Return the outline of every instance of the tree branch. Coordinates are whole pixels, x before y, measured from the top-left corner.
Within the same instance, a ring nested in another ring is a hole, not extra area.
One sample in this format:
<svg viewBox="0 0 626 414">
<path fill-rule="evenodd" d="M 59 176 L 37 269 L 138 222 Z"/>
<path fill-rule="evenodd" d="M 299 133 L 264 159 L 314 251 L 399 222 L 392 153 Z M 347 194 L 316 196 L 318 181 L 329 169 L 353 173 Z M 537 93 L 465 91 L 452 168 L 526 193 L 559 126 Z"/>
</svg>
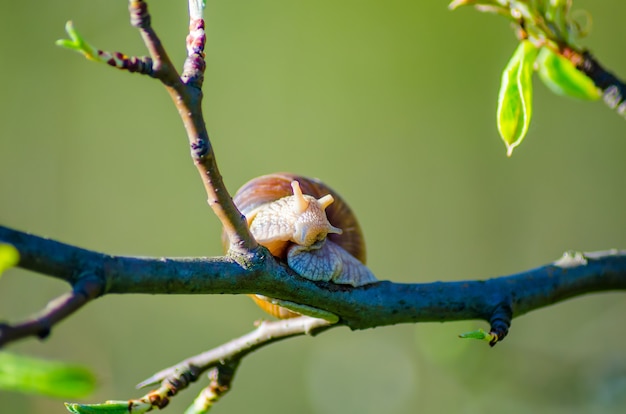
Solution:
<svg viewBox="0 0 626 414">
<path fill-rule="evenodd" d="M 221 223 L 230 242 L 230 250 L 236 254 L 245 253 L 258 249 L 259 245 L 250 233 L 245 219 L 235 206 L 223 182 L 205 124 L 201 106 L 203 95 L 201 90 L 205 68 L 204 51 L 206 40 L 204 25 L 202 0 L 189 0 L 190 23 L 187 39 L 187 56 L 181 76 L 176 70 L 151 23 L 151 19 L 146 2 L 142 0 L 129 0 L 129 8 L 131 24 L 138 29 L 151 57 L 142 57 L 128 56 L 119 52 L 109 52 L 92 47 L 78 33 L 70 22 L 65 26 L 70 39 L 56 41 L 58 45 L 80 52 L 88 59 L 104 63 L 119 69 L 150 76 L 161 81 L 168 92 L 177 109 L 185 127 L 191 149 L 191 155 L 202 180 L 208 196 L 208 202 Z"/>
<path fill-rule="evenodd" d="M 214 151 L 209 138 L 202 112 L 202 102 L 203 94 L 201 89 L 206 65 L 204 58 L 204 49 L 206 40 L 202 10 L 197 0 L 190 0 L 190 15 L 189 34 L 187 38 L 187 56 L 182 77 L 179 77 L 154 30 L 151 26 L 151 19 L 145 2 L 141 0 L 130 0 L 129 7 L 132 25 L 139 28 L 144 42 L 156 64 L 160 64 L 156 77 L 162 81 L 177 108 L 186 130 L 191 150 L 191 156 L 203 182 L 208 198 L 208 203 L 222 224 L 229 239 L 232 251 L 239 253 L 244 253 L 258 248 L 258 244 L 249 231 L 246 221 L 234 204 L 224 184 L 218 168 Z"/>
<path fill-rule="evenodd" d="M 218 347 L 198 355 L 189 358 L 169 368 L 163 370 L 138 384 L 136 388 L 142 388 L 158 384 L 166 381 L 174 383 L 184 382 L 189 383 L 195 381 L 204 371 L 222 364 L 238 364 L 243 357 L 263 347 L 288 338 L 307 334 L 314 335 L 335 326 L 324 320 L 303 316 L 301 317 L 270 322 L 264 321 L 253 331 L 241 337 L 228 342 Z"/>
<path fill-rule="evenodd" d="M 200 393 L 186 413 L 206 413 L 224 394 L 229 391 L 236 372 L 242 359 L 247 355 L 263 347 L 284 339 L 307 334 L 312 335 L 316 334 L 336 326 L 325 320 L 304 316 L 300 317 L 272 322 L 261 322 L 255 330 L 241 337 L 228 342 L 211 350 L 187 359 L 176 365 L 161 371 L 138 384 L 137 389 L 158 384 L 160 386 L 139 398 L 127 401 L 110 401 L 95 407 L 109 407 L 114 406 L 125 409 L 129 412 L 144 412 L 149 411 L 153 408 L 164 408 L 174 396 L 199 379 L 201 374 L 209 370 L 210 383 Z M 72 412 L 92 412 L 80 410 L 95 405 L 70 404 Z"/>
<path fill-rule="evenodd" d="M 340 322 L 354 330 L 401 323 L 482 319 L 490 322 L 497 332 L 506 334 L 509 320 L 531 311 L 580 295 L 594 292 L 626 289 L 626 251 L 597 252 L 578 256 L 567 255 L 557 262 L 513 275 L 483 280 L 405 284 L 383 281 L 355 288 L 306 280 L 296 275 L 285 265 L 262 253 L 235 258 L 230 256 L 197 258 L 157 258 L 112 256 L 83 249 L 0 226 L 0 241 L 14 245 L 20 253 L 21 258 L 18 266 L 64 280 L 75 286 L 82 274 L 95 274 L 104 281 L 104 294 L 118 293 L 167 294 L 260 294 L 279 299 L 312 306 L 340 316 Z"/>
<path fill-rule="evenodd" d="M 62 295 L 48 303 L 44 310 L 30 318 L 20 323 L 14 325 L 10 325 L 5 323 L 0 324 L 0 349 L 4 344 L 31 336 L 36 336 L 41 339 L 45 339 L 50 333 L 51 327 L 58 323 L 75 312 L 91 300 L 99 296 L 103 289 L 103 285 L 102 280 L 93 274 L 86 273 L 81 275 L 78 280 L 74 285 L 72 291 Z"/>
<path fill-rule="evenodd" d="M 614 74 L 605 69 L 593 55 L 588 51 L 584 51 L 580 60 L 576 68 L 592 79 L 595 85 L 602 90 L 604 102 L 612 109 L 616 110 L 619 115 L 626 118 L 626 84 L 615 76 Z"/>
</svg>

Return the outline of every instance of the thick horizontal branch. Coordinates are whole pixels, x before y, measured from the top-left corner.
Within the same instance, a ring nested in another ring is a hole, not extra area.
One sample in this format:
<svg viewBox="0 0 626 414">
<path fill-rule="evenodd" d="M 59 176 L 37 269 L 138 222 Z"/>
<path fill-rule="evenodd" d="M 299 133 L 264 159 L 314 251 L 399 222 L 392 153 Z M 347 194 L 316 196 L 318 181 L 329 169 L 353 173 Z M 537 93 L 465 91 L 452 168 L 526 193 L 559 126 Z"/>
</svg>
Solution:
<svg viewBox="0 0 626 414">
<path fill-rule="evenodd" d="M 149 294 L 246 294 L 255 293 L 320 308 L 340 316 L 341 322 L 354 330 L 401 323 L 479 319 L 490 320 L 501 308 L 510 309 L 512 317 L 580 295 L 593 292 L 626 289 L 626 252 L 615 251 L 587 254 L 584 259 L 562 261 L 517 274 L 484 280 L 407 284 L 384 281 L 356 288 L 326 283 L 315 283 L 297 276 L 285 266 L 277 262 L 262 249 L 249 256 L 231 256 L 207 258 L 151 258 L 112 256 L 90 251 L 0 226 L 0 241 L 14 245 L 21 254 L 20 267 L 65 280 L 74 285 L 80 274 L 87 271 L 104 279 L 105 287 L 104 294 L 122 293 Z"/>
</svg>

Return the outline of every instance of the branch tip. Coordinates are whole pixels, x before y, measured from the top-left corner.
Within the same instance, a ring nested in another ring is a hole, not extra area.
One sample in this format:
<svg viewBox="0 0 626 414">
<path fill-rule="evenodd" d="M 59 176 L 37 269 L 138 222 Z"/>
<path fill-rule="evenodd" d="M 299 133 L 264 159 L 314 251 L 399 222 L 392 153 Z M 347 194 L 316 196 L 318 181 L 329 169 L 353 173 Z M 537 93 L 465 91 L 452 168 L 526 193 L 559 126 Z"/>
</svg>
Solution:
<svg viewBox="0 0 626 414">
<path fill-rule="evenodd" d="M 204 10 L 206 6 L 206 4 L 205 0 L 190 0 L 188 1 L 189 9 L 189 15 L 191 20 L 200 19 L 202 19 L 204 14 Z"/>
<path fill-rule="evenodd" d="M 212 406 L 220 400 L 231 388 L 232 382 L 240 361 L 238 360 L 232 360 L 216 366 L 209 371 L 208 375 L 210 382 L 200 393 L 186 412 L 186 414 L 203 414 L 208 412 Z"/>
<path fill-rule="evenodd" d="M 148 12 L 148 8 L 147 3 L 142 0 L 129 0 L 129 7 L 130 21 L 132 26 L 137 28 L 144 29 L 151 27 L 151 17 Z"/>
<path fill-rule="evenodd" d="M 497 343 L 503 340 L 508 333 L 513 315 L 513 312 L 509 301 L 498 306 L 494 311 L 489 321 L 491 326 L 489 333 L 492 337 L 488 344 L 493 347 Z"/>
</svg>

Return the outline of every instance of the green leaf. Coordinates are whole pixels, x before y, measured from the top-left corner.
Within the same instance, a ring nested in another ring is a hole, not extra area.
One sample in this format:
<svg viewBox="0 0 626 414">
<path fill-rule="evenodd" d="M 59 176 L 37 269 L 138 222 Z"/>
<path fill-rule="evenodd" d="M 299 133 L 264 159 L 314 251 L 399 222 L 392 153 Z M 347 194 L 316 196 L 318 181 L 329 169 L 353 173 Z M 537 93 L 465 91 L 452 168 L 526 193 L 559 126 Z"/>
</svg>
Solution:
<svg viewBox="0 0 626 414">
<path fill-rule="evenodd" d="M 96 49 L 87 43 L 74 27 L 72 21 L 68 21 L 66 24 L 65 29 L 70 39 L 62 39 L 55 41 L 56 45 L 72 50 L 76 51 L 84 55 L 87 59 L 100 62 L 102 60 L 99 59 L 97 49 Z"/>
<path fill-rule="evenodd" d="M 490 333 L 486 333 L 483 329 L 479 329 L 478 330 L 465 333 L 459 335 L 460 338 L 467 339 L 475 339 L 490 342 L 494 339 L 494 335 Z"/>
<path fill-rule="evenodd" d="M 69 398 L 81 398 L 92 392 L 95 386 L 95 379 L 92 373 L 85 367 L 54 361 L 46 360 L 4 352 L 0 352 L 0 389 L 58 397 Z"/>
<path fill-rule="evenodd" d="M 531 118 L 532 110 L 532 78 L 533 66 L 538 50 L 529 40 L 522 40 L 503 72 L 498 99 L 497 114 L 497 124 L 498 130 L 507 148 L 507 156 L 511 156 L 513 149 L 521 143 L 527 133 Z"/>
<path fill-rule="evenodd" d="M 19 253 L 17 249 L 13 246 L 9 244 L 0 244 L 0 274 L 1 274 L 8 269 L 16 266 L 19 261 Z"/>
<path fill-rule="evenodd" d="M 595 100 L 599 99 L 601 95 L 599 90 L 590 78 L 576 68 L 572 62 L 560 54 L 547 47 L 542 47 L 537 57 L 538 74 L 543 83 L 553 92 L 557 94 L 583 100 Z"/>
<path fill-rule="evenodd" d="M 87 404 L 65 403 L 66 408 L 72 413 L 77 414 L 142 414 L 151 410 L 152 406 L 148 403 L 136 401 L 107 401 L 102 404 Z"/>
</svg>

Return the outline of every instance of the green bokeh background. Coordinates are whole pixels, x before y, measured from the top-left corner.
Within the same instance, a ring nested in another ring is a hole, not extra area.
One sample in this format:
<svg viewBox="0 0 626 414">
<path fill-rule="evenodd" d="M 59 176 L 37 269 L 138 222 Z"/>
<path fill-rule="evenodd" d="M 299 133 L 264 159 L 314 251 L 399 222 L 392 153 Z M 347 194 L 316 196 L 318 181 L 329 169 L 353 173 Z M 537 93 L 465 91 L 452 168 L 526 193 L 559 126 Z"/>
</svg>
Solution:
<svg viewBox="0 0 626 414">
<path fill-rule="evenodd" d="M 495 106 L 500 73 L 516 44 L 505 20 L 468 9 L 449 13 L 446 1 L 339 1 L 209 1 L 205 114 L 225 183 L 232 192 L 251 177 L 276 171 L 291 171 L 322 178 L 345 196 L 359 217 L 368 242 L 370 267 L 380 279 L 408 282 L 484 278 L 509 274 L 550 262 L 569 249 L 592 250 L 626 247 L 625 186 L 626 123 L 601 103 L 587 103 L 556 97 L 536 81 L 534 118 L 526 141 L 508 160 L 495 128 Z M 220 254 L 220 225 L 206 205 L 204 191 L 189 157 L 185 134 L 169 97 L 155 80 L 96 65 L 53 45 L 69 18 L 96 47 L 144 55 L 140 37 L 128 23 L 126 2 L 106 0 L 39 2 L 0 2 L 0 70 L 2 81 L 0 107 L 0 223 L 110 254 L 186 256 Z M 481 343 L 456 339 L 456 334 L 487 325 L 481 322 L 405 325 L 359 332 L 337 329 L 315 338 L 301 338 L 274 345 L 247 358 L 238 373 L 232 393 L 219 403 L 215 413 L 348 413 L 481 412 L 618 413 L 626 407 L 626 366 L 623 294 L 613 293 L 582 297 L 516 319 L 507 341 L 492 349 Z M 30 339 L 8 347 L 13 351 L 91 365 L 99 378 L 100 388 L 87 402 L 138 397 L 133 385 L 162 368 L 247 332 L 262 314 L 247 298 L 232 296 L 117 296 L 102 297 L 55 329 L 45 343 Z M 592 12 L 595 27 L 585 43 L 607 67 L 626 77 L 624 1 L 577 1 L 576 6 Z M 68 288 L 61 282 L 13 269 L 0 280 L 0 317 L 19 321 Z M 175 62 L 183 63 L 187 19 L 184 1 L 150 1 L 154 24 Z M 60 400 L 0 392 L 0 412 L 65 413 Z M 166 412 L 181 413 L 201 387 L 197 385 L 177 397 Z"/>
</svg>

